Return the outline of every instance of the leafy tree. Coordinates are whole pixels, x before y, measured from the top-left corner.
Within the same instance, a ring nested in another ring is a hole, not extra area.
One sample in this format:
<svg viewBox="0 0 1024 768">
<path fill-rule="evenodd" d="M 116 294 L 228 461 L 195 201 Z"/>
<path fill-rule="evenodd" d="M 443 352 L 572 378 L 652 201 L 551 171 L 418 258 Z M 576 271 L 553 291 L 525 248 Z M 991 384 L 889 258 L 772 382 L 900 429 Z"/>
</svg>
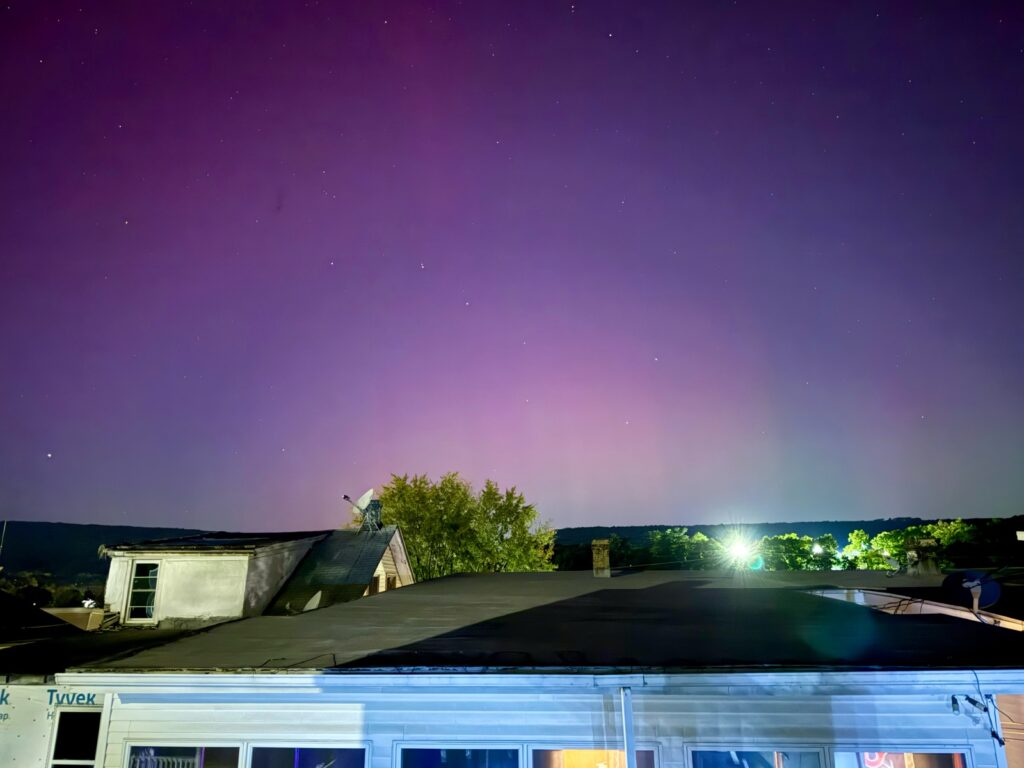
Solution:
<svg viewBox="0 0 1024 768">
<path fill-rule="evenodd" d="M 836 538 L 829 533 L 815 539 L 792 533 L 763 537 L 756 549 L 765 570 L 830 570 L 834 568 L 884 570 L 909 567 L 916 560 L 936 559 L 942 568 L 952 567 L 955 562 L 981 562 L 990 551 L 999 551 L 1006 560 L 1016 552 L 1004 541 L 1020 527 L 1014 523 L 1005 529 L 993 527 L 992 522 L 967 523 L 962 520 L 950 520 L 883 531 L 872 537 L 861 529 L 850 531 L 848 543 L 841 552 Z M 649 531 L 647 551 L 612 536 L 612 564 L 629 564 L 629 560 L 652 563 L 664 568 L 698 569 L 727 567 L 730 562 L 722 542 L 699 533 L 690 535 L 685 527 Z M 589 549 L 580 545 L 578 557 L 583 567 L 589 567 Z M 568 552 L 559 559 L 559 564 L 572 561 Z"/>
<path fill-rule="evenodd" d="M 514 487 L 502 492 L 493 481 L 487 481 L 478 495 L 457 473 L 447 473 L 435 483 L 424 475 L 394 475 L 379 495 L 382 506 L 382 523 L 400 525 L 416 577 L 425 580 L 456 573 L 477 572 L 552 570 L 553 531 L 547 524 L 538 522 L 537 512 Z"/>
<path fill-rule="evenodd" d="M 476 531 L 482 557 L 479 570 L 490 571 L 525 571 L 552 570 L 551 559 L 555 532 L 545 524 L 537 524 L 538 516 L 534 507 L 526 503 L 524 497 L 513 487 L 502 492 L 492 480 L 487 480 L 472 509 L 472 521 Z"/>
<path fill-rule="evenodd" d="M 563 544 L 555 540 L 553 554 L 553 560 L 556 570 L 590 570 L 592 566 L 592 552 L 591 545 L 583 543 L 571 544 Z"/>
<path fill-rule="evenodd" d="M 721 544 L 699 532 L 690 536 L 686 527 L 651 531 L 649 535 L 649 555 L 652 562 L 667 567 L 690 570 L 700 570 L 721 567 Z"/>
<path fill-rule="evenodd" d="M 830 533 L 819 537 L 812 542 L 809 570 L 831 570 L 841 565 L 838 542 L 834 536 Z"/>
<path fill-rule="evenodd" d="M 758 550 L 766 570 L 806 570 L 810 569 L 812 554 L 812 540 L 810 536 L 800 536 L 795 533 L 789 533 L 773 536 L 766 536 L 761 540 Z"/>
<path fill-rule="evenodd" d="M 724 557 L 723 552 L 724 548 L 720 541 L 711 538 L 699 532 L 690 537 L 689 557 L 688 562 L 691 569 L 707 570 L 721 567 Z"/>
<path fill-rule="evenodd" d="M 925 534 L 934 539 L 942 547 L 950 547 L 954 545 L 971 543 L 975 540 L 977 533 L 975 526 L 960 519 L 948 521 L 941 521 L 923 526 Z"/>
<path fill-rule="evenodd" d="M 637 555 L 642 553 L 643 550 L 638 551 L 629 540 L 622 537 L 616 534 L 612 534 L 609 538 L 609 557 L 611 567 L 617 567 L 634 565 L 637 561 Z"/>
<path fill-rule="evenodd" d="M 906 567 L 911 564 L 911 551 L 919 559 L 925 552 L 938 555 L 942 566 L 947 567 L 952 564 L 947 555 L 969 546 L 976 539 L 976 527 L 961 520 L 954 520 L 910 526 L 881 532 L 870 539 L 863 530 L 852 531 L 849 536 L 850 543 L 843 551 L 843 561 L 847 567 L 865 569 L 882 570 Z"/>
<path fill-rule="evenodd" d="M 899 529 L 881 532 L 871 539 L 870 546 L 871 552 L 880 557 L 885 566 L 890 568 L 895 564 L 904 568 L 908 562 L 907 557 L 908 543 L 919 535 L 919 526 L 911 526 L 904 529 Z"/>
<path fill-rule="evenodd" d="M 648 533 L 649 549 L 652 562 L 659 565 L 668 566 L 679 568 L 686 558 L 686 554 L 689 544 L 689 538 L 686 528 L 669 528 L 662 530 L 653 530 Z"/>
<path fill-rule="evenodd" d="M 871 545 L 872 539 L 863 529 L 855 529 L 848 534 L 848 545 L 843 549 L 842 556 L 843 565 L 848 569 L 884 570 L 890 567 L 880 553 L 873 551 Z"/>
</svg>

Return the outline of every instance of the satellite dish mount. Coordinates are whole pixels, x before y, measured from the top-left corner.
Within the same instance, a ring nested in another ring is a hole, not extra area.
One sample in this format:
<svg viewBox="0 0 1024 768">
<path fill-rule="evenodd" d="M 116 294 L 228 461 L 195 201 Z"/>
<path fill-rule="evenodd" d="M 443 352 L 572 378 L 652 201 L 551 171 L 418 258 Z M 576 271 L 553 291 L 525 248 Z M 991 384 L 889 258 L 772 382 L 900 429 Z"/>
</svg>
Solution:
<svg viewBox="0 0 1024 768">
<path fill-rule="evenodd" d="M 352 500 L 346 493 L 342 498 L 351 505 L 353 514 L 360 520 L 360 530 L 376 531 L 381 529 L 381 504 L 379 500 L 372 498 L 375 490 L 371 488 L 356 500 Z"/>
</svg>

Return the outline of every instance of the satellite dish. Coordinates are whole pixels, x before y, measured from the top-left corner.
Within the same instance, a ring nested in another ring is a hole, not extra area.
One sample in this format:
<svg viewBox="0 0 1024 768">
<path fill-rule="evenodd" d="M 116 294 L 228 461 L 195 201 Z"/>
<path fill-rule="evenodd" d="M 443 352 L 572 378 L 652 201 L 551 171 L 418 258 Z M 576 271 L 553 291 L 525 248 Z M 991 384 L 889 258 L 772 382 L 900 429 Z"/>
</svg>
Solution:
<svg viewBox="0 0 1024 768">
<path fill-rule="evenodd" d="M 322 590 L 315 593 L 306 603 L 301 612 L 305 612 L 319 608 L 322 597 Z"/>
<path fill-rule="evenodd" d="M 354 502 L 347 494 L 343 494 L 343 499 L 349 503 L 353 508 L 353 515 L 360 515 L 364 514 L 372 498 L 374 491 L 372 487 Z"/>
<path fill-rule="evenodd" d="M 374 489 L 370 488 L 352 505 L 359 510 L 360 514 L 364 513 L 373 497 Z"/>
<path fill-rule="evenodd" d="M 976 612 L 994 605 L 998 600 L 1001 594 L 1001 585 L 987 573 L 979 571 L 956 571 L 949 574 L 943 581 L 942 589 L 949 603 L 969 608 Z"/>
</svg>

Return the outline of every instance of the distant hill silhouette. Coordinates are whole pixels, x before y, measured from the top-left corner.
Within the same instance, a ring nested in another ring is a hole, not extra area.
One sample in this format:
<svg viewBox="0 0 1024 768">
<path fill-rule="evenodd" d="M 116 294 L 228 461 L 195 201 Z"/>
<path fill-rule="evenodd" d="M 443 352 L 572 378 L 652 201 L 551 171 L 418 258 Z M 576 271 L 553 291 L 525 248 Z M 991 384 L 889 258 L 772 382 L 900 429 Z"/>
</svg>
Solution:
<svg viewBox="0 0 1024 768">
<path fill-rule="evenodd" d="M 936 520 L 911 517 L 901 517 L 861 521 L 821 521 L 742 524 L 617 526 L 598 526 L 561 528 L 556 531 L 556 541 L 558 545 L 567 546 L 590 543 L 594 539 L 608 538 L 615 535 L 635 545 L 646 544 L 651 531 L 680 527 L 685 527 L 691 535 L 700 532 L 712 538 L 722 539 L 739 532 L 752 539 L 789 533 L 811 536 L 815 538 L 828 534 L 835 536 L 841 548 L 846 544 L 848 535 L 852 530 L 863 529 L 870 537 L 887 530 L 900 529 L 913 525 L 934 522 Z"/>
<path fill-rule="evenodd" d="M 0 561 L 6 573 L 12 574 L 24 571 L 39 571 L 52 574 L 55 582 L 64 583 L 87 580 L 86 576 L 105 580 L 108 562 L 97 555 L 101 545 L 189 535 L 201 532 L 194 529 L 20 521 L 8 521 Z"/>
<path fill-rule="evenodd" d="M 55 583 L 66 583 L 105 580 L 108 562 L 97 555 L 101 545 L 189 535 L 202 532 L 194 529 L 88 524 L 10 521 L 7 528 L 0 564 L 9 575 L 23 571 L 39 571 L 51 574 Z M 674 527 L 686 527 L 691 534 L 699 532 L 714 538 L 724 538 L 739 530 L 752 539 L 791 532 L 816 537 L 829 533 L 835 536 L 841 548 L 846 543 L 849 532 L 861 528 L 871 536 L 881 532 L 934 521 L 919 518 L 903 517 L 865 521 L 823 521 L 809 522 L 673 526 L 661 525 L 572 527 L 556 530 L 556 547 L 565 549 L 589 544 L 594 538 L 607 538 L 616 535 L 638 546 L 647 545 L 649 532 Z M 1006 538 L 1012 538 L 1012 527 L 1024 525 L 1024 519 L 1008 519 L 1000 522 L 1009 532 Z"/>
</svg>

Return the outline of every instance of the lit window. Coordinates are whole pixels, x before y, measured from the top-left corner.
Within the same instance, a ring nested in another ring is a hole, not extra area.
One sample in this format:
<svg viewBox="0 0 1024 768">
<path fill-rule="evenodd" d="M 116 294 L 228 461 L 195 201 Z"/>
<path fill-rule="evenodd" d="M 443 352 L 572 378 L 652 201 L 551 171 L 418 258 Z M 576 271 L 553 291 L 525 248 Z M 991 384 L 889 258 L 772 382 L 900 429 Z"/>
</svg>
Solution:
<svg viewBox="0 0 1024 768">
<path fill-rule="evenodd" d="M 834 768 L 966 768 L 967 763 L 964 755 L 960 753 L 921 753 L 899 752 L 834 752 Z"/>
<path fill-rule="evenodd" d="M 718 750 L 701 750 L 693 752 L 693 768 L 820 768 L 821 759 L 819 752 L 803 751 L 740 751 Z"/>
<path fill-rule="evenodd" d="M 239 759 L 239 749 L 235 747 L 213 747 L 191 746 L 157 747 L 144 746 L 131 748 L 128 768 L 237 768 Z"/>
<path fill-rule="evenodd" d="M 518 768 L 519 752 L 515 749 L 429 749 L 407 748 L 401 751 L 401 768 Z"/>
<path fill-rule="evenodd" d="M 97 711 L 72 711 L 60 711 L 58 718 L 52 763 L 53 767 L 74 765 L 88 767 L 94 765 L 98 741 L 101 713 Z"/>
<path fill-rule="evenodd" d="M 365 763 L 364 750 L 360 748 L 281 747 L 280 747 L 257 747 L 253 749 L 251 768 L 322 768 L 326 766 L 333 768 L 363 768 Z"/>
<path fill-rule="evenodd" d="M 159 564 L 150 562 L 151 563 L 135 563 L 128 606 L 128 620 L 149 620 L 154 618 L 155 612 L 155 601 Z"/>
<path fill-rule="evenodd" d="M 626 768 L 626 753 L 622 750 L 584 749 L 564 749 L 560 750 L 533 750 L 533 768 Z M 636 768 L 654 768 L 654 752 L 650 750 L 636 750 Z"/>
</svg>

